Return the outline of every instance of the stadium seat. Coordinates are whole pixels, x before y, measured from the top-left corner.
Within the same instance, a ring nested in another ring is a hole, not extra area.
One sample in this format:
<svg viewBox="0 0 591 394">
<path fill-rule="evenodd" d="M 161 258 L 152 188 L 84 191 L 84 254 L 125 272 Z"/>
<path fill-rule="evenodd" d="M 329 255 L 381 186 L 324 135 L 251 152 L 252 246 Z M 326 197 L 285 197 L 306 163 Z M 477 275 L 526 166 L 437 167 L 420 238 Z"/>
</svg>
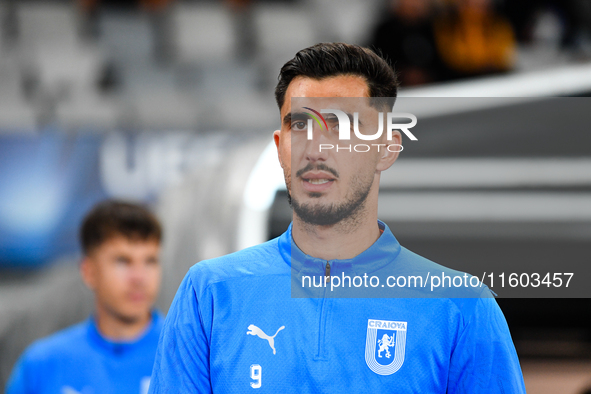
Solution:
<svg viewBox="0 0 591 394">
<path fill-rule="evenodd" d="M 64 3 L 45 2 L 23 3 L 19 2 L 17 8 L 17 12 L 19 31 L 19 40 L 21 45 L 27 50 L 50 47 L 75 48 L 78 42 L 77 33 L 77 23 L 75 10 L 71 5 Z"/>
<path fill-rule="evenodd" d="M 233 61 L 236 44 L 236 37 L 230 13 L 220 4 L 179 4 L 173 8 L 173 22 L 174 30 L 173 37 L 178 63 L 183 64 L 206 64 Z"/>
<path fill-rule="evenodd" d="M 384 2 L 379 0 L 367 0 L 362 2 L 354 0 L 324 0 L 313 2 L 314 16 L 314 21 L 318 29 L 322 29 L 322 41 L 333 41 L 364 45 L 369 41 L 369 36 L 376 20 L 379 19 L 379 13 Z"/>
<path fill-rule="evenodd" d="M 75 9 L 70 4 L 51 3 L 26 3 L 17 5 L 17 17 L 19 29 L 18 48 L 21 66 L 30 72 L 36 82 L 37 89 L 31 93 L 37 94 L 37 98 L 53 103 L 59 101 L 71 91 L 83 86 L 90 87 L 95 83 L 103 61 L 103 56 L 98 49 L 81 41 L 78 36 L 77 15 Z"/>
<path fill-rule="evenodd" d="M 304 8 L 299 6 L 272 4 L 259 4 L 253 10 L 255 33 L 258 45 L 258 57 L 257 62 L 260 68 L 260 74 L 264 85 L 272 85 L 276 82 L 276 78 L 281 67 L 285 62 L 293 57 L 298 50 L 317 43 L 317 37 L 313 15 Z"/>
<path fill-rule="evenodd" d="M 153 60 L 154 34 L 148 15 L 137 13 L 118 12 L 106 10 L 101 13 L 99 21 L 100 39 L 100 45 L 114 62 L 125 64 L 143 62 L 149 62 Z"/>
<path fill-rule="evenodd" d="M 56 120 L 59 126 L 66 130 L 89 128 L 95 130 L 111 130 L 117 127 L 122 116 L 122 112 L 117 99 L 98 95 L 94 90 L 80 90 L 71 94 L 69 97 L 58 104 L 55 112 Z"/>
<path fill-rule="evenodd" d="M 196 129 L 199 112 L 194 100 L 180 93 L 160 91 L 158 94 L 149 94 L 136 97 L 133 101 L 133 107 L 135 123 L 141 130 L 191 130 Z"/>
</svg>

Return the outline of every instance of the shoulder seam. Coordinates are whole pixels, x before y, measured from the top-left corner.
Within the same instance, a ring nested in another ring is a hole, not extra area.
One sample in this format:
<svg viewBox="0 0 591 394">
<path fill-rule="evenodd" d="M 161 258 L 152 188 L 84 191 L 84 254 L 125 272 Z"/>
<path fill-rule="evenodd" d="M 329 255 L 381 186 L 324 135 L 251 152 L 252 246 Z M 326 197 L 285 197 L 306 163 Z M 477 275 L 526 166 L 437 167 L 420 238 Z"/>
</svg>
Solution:
<svg viewBox="0 0 591 394">
<path fill-rule="evenodd" d="M 201 294 L 198 295 L 199 299 L 212 285 L 219 283 L 226 282 L 232 281 L 230 280 L 242 279 L 246 277 L 247 276 L 234 276 L 232 277 L 209 282 L 204 288 Z M 272 273 L 274 274 L 252 275 L 251 277 L 277 276 L 284 276 L 284 275 L 288 276 L 291 274 L 281 273 Z M 195 291 L 195 287 L 191 278 L 189 278 L 191 282 L 191 285 Z"/>
</svg>

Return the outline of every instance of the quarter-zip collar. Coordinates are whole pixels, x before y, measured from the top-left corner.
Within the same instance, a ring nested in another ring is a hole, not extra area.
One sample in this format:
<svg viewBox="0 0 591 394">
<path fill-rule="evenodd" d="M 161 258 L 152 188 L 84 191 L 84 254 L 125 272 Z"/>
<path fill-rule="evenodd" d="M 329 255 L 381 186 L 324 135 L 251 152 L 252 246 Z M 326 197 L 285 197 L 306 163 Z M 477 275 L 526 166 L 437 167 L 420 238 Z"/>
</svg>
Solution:
<svg viewBox="0 0 591 394">
<path fill-rule="evenodd" d="M 401 246 L 386 224 L 378 220 L 378 225 L 383 232 L 379 238 L 367 249 L 355 257 L 350 259 L 335 259 L 329 261 L 331 268 L 331 273 L 336 274 L 343 272 L 358 275 L 368 274 L 372 272 L 376 271 L 390 263 L 397 257 L 401 250 Z M 280 252 L 285 262 L 290 265 L 295 274 L 305 274 L 309 273 L 318 275 L 318 271 L 323 272 L 328 261 L 310 256 L 301 251 L 293 240 L 292 233 L 292 224 L 290 224 L 288 230 L 279 237 L 279 246 Z"/>
</svg>

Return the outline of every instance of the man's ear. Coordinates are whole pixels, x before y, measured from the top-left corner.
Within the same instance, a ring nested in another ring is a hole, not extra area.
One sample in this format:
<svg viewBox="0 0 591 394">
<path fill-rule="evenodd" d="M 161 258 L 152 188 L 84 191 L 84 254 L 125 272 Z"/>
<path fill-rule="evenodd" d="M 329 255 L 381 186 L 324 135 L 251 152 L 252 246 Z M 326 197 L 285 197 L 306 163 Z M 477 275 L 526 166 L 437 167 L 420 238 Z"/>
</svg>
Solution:
<svg viewBox="0 0 591 394">
<path fill-rule="evenodd" d="M 380 149 L 379 158 L 377 167 L 377 171 L 385 171 L 395 162 L 399 155 L 400 151 L 402 151 L 402 139 L 401 134 L 398 130 L 393 130 L 392 135 L 392 141 L 385 140 L 384 142 L 386 146 Z"/>
<path fill-rule="evenodd" d="M 273 134 L 274 143 L 275 143 L 277 150 L 278 158 L 281 166 L 283 169 L 283 163 L 281 155 L 281 151 L 279 147 L 280 141 L 280 131 L 282 130 L 275 130 Z"/>
<path fill-rule="evenodd" d="M 94 291 L 96 284 L 96 268 L 94 262 L 86 255 L 80 263 L 80 274 L 82 279 L 85 284 L 89 289 Z"/>
</svg>

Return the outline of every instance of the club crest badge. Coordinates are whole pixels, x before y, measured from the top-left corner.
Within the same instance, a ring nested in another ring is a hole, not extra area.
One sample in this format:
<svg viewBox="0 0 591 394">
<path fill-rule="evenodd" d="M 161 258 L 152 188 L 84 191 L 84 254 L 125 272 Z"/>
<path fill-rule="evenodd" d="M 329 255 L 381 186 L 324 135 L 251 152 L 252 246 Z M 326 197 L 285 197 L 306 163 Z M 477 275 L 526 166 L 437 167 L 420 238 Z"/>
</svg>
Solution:
<svg viewBox="0 0 591 394">
<path fill-rule="evenodd" d="M 365 359 L 368 366 L 375 373 L 381 375 L 390 375 L 399 370 L 404 361 L 406 340 L 407 322 L 377 320 L 369 319 L 368 322 L 365 353 Z"/>
</svg>

